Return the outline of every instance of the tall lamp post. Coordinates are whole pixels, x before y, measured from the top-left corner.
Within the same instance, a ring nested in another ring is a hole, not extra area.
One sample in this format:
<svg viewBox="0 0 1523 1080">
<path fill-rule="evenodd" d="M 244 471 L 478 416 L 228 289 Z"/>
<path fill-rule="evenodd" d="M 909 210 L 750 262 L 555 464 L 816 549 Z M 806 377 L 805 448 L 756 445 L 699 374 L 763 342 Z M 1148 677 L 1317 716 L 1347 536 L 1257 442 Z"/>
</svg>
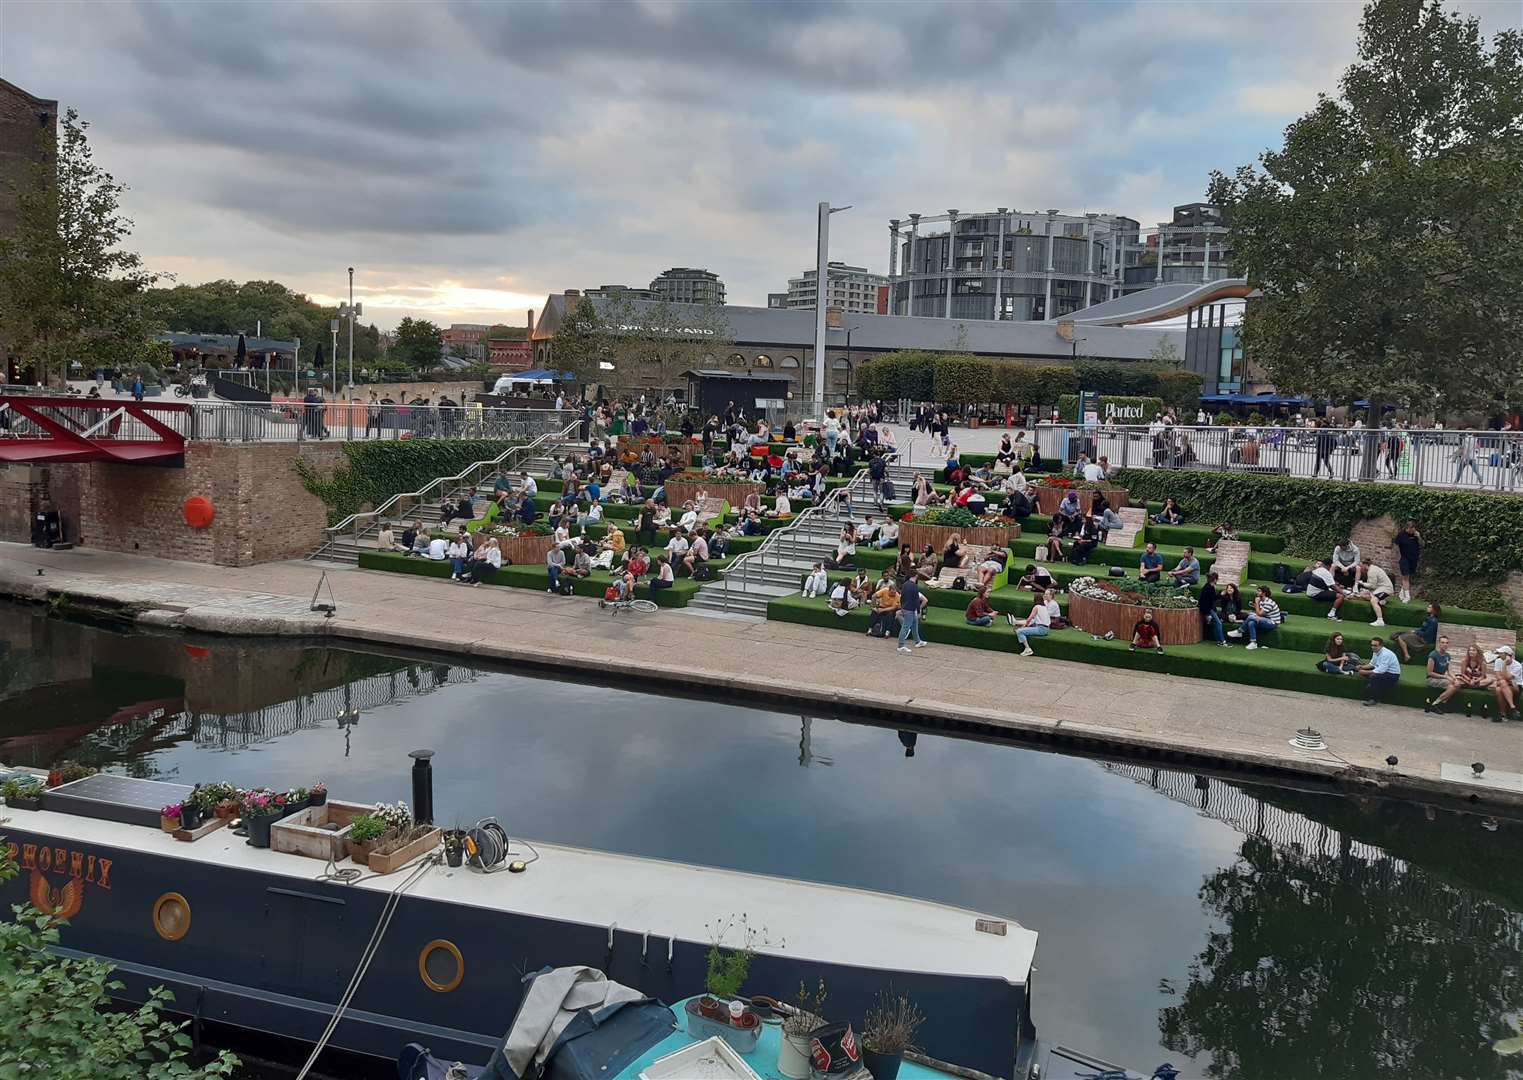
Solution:
<svg viewBox="0 0 1523 1080">
<path fill-rule="evenodd" d="M 348 387 L 352 396 L 354 374 L 353 370 L 354 348 L 354 332 L 355 310 L 353 291 L 354 269 L 351 265 L 348 269 L 348 323 Z"/>
<path fill-rule="evenodd" d="M 816 309 L 814 349 L 815 383 L 814 387 L 815 413 L 823 426 L 825 411 L 826 329 L 826 316 L 828 275 L 829 220 L 831 214 L 850 209 L 850 205 L 834 208 L 827 201 L 818 203 Z"/>
<path fill-rule="evenodd" d="M 851 394 L 851 385 L 854 372 L 854 364 L 851 346 L 851 334 L 861 326 L 857 325 L 846 328 L 847 371 L 846 390 L 846 395 L 848 402 Z"/>
</svg>

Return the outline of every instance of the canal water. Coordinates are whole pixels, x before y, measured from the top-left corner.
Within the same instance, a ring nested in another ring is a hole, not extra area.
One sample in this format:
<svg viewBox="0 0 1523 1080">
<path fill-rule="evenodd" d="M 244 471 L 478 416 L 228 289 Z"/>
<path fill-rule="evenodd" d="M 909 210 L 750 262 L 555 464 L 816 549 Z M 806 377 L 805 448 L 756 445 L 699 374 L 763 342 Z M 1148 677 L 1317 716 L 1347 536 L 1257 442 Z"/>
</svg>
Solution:
<svg viewBox="0 0 1523 1080">
<path fill-rule="evenodd" d="M 1523 826 L 1413 805 L 1301 792 L 745 706 L 624 691 L 596 682 L 555 681 L 351 650 L 112 632 L 0 606 L 0 761 L 44 766 L 71 759 L 144 777 L 284 788 L 324 780 L 336 796 L 367 801 L 409 798 L 408 750 L 435 749 L 436 819 L 450 825 L 494 814 L 517 836 L 915 895 L 1012 917 L 1041 933 L 1033 1010 L 1040 1034 L 1146 1071 L 1171 1060 L 1185 1077 L 1464 1080 L 1523 1077 L 1523 1058 L 1493 1051 L 1523 1010 Z"/>
</svg>

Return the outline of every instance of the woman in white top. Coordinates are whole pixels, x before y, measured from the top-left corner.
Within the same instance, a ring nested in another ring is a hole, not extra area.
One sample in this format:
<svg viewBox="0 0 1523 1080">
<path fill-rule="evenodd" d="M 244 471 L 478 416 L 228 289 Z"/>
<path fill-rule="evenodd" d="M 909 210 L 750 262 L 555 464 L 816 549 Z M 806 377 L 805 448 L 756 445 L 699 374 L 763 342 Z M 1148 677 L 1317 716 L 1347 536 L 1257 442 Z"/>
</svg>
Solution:
<svg viewBox="0 0 1523 1080">
<path fill-rule="evenodd" d="M 916 472 L 912 484 L 914 504 L 917 508 L 922 508 L 930 504 L 934 491 L 932 484 L 924 475 Z"/>
<path fill-rule="evenodd" d="M 457 581 L 464 580 L 465 563 L 471 552 L 471 547 L 467 538 L 462 534 L 453 539 L 447 547 L 446 554 L 452 564 L 452 570 L 451 579 Z"/>
<path fill-rule="evenodd" d="M 1061 610 L 1056 600 L 1055 589 L 1048 588 L 1034 605 L 1023 624 L 1016 632 L 1018 640 L 1022 646 L 1021 656 L 1035 655 L 1029 643 L 1028 638 L 1046 636 L 1050 633 L 1054 618 L 1060 617 Z M 1010 615 L 1010 620 L 1014 623 L 1014 616 Z"/>
<path fill-rule="evenodd" d="M 471 562 L 469 568 L 470 583 L 475 587 L 479 587 L 483 580 L 491 580 L 502 564 L 502 553 L 496 537 L 488 539 L 485 545 L 477 551 L 476 556 Z"/>
</svg>

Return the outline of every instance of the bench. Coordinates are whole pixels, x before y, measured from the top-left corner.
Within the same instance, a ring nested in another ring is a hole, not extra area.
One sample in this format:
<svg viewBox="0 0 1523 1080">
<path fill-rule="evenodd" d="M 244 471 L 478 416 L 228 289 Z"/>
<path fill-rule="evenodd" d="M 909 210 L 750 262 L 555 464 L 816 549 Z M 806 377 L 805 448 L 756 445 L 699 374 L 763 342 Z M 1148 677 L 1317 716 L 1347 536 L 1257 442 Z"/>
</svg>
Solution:
<svg viewBox="0 0 1523 1080">
<path fill-rule="evenodd" d="M 926 583 L 929 588 L 938 588 L 951 589 L 958 576 L 965 578 L 971 591 L 977 577 L 977 567 L 983 563 L 994 549 L 990 547 L 965 547 L 962 551 L 964 565 L 960 567 L 943 567 L 937 576 Z"/>
<path fill-rule="evenodd" d="M 1251 546 L 1247 541 L 1219 540 L 1215 547 L 1213 569 L 1218 575 L 1220 587 L 1230 583 L 1241 584 L 1251 555 Z"/>
<path fill-rule="evenodd" d="M 1117 513 L 1124 523 L 1123 528 L 1110 530 L 1106 538 L 1106 546 L 1131 548 L 1136 546 L 1138 537 L 1142 535 L 1148 524 L 1147 510 L 1143 507 L 1129 506 L 1119 509 Z"/>
</svg>

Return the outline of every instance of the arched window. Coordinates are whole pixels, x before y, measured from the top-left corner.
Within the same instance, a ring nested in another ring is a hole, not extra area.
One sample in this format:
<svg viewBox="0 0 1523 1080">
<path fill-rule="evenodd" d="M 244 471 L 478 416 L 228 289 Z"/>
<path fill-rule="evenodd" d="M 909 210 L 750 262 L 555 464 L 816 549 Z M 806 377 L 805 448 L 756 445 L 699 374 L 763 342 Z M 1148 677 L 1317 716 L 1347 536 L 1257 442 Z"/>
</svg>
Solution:
<svg viewBox="0 0 1523 1080">
<path fill-rule="evenodd" d="M 783 368 L 799 368 L 799 362 L 797 358 L 793 356 L 784 356 L 781 361 L 780 366 Z"/>
<path fill-rule="evenodd" d="M 702 365 L 705 367 L 711 367 L 715 365 L 716 361 L 715 355 L 711 353 L 705 353 L 702 357 Z"/>
<path fill-rule="evenodd" d="M 852 366 L 850 360 L 845 358 L 837 358 L 832 363 L 832 369 L 839 371 L 845 370 L 849 371 Z"/>
<path fill-rule="evenodd" d="M 733 353 L 728 358 L 728 364 L 732 367 L 742 367 L 746 366 L 746 362 L 744 356 L 739 353 Z"/>
<path fill-rule="evenodd" d="M 774 367 L 772 358 L 766 354 L 759 354 L 755 358 L 754 363 L 755 367 L 768 368 Z"/>
</svg>

